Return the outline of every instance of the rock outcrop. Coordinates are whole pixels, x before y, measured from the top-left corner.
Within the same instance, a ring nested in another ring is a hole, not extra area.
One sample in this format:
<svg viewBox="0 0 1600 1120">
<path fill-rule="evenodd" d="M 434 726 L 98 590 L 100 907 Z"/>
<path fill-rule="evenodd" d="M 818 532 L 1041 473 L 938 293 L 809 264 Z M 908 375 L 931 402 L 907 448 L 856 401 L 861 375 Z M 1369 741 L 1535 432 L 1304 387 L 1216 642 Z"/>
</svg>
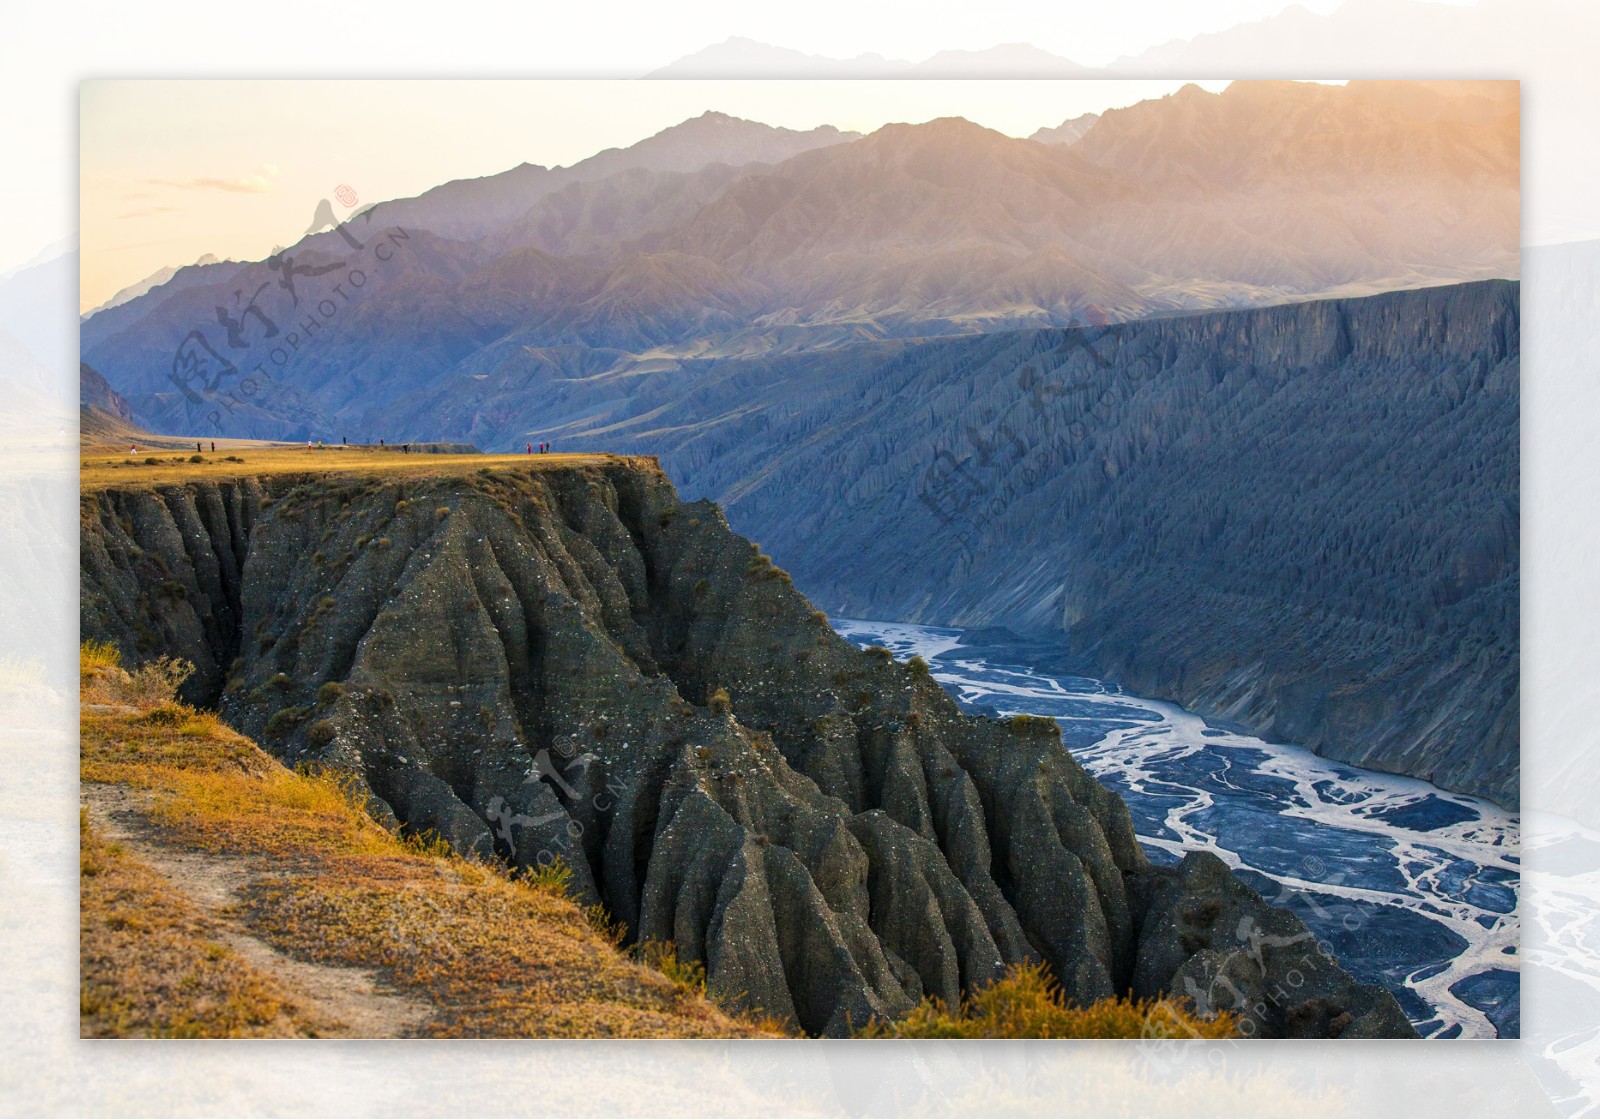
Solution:
<svg viewBox="0 0 1600 1120">
<path fill-rule="evenodd" d="M 635 939 L 674 942 L 680 955 L 705 962 L 713 992 L 830 1036 L 907 1010 L 927 994 L 953 1000 L 1018 961 L 1046 959 L 1073 999 L 1168 992 L 1243 1012 L 1253 1031 L 1274 1035 L 1411 1035 L 1393 996 L 1355 981 L 1322 955 L 1298 918 L 1273 909 L 1213 860 L 1195 855 L 1175 869 L 1151 867 L 1135 840 L 1125 805 L 1074 762 L 1051 722 L 968 717 L 922 669 L 845 643 L 755 546 L 735 535 L 713 503 L 684 504 L 653 462 L 615 459 L 589 466 L 484 470 L 428 477 L 280 476 L 85 491 L 82 500 L 82 631 L 140 656 L 181 655 L 197 665 L 190 692 L 289 763 L 321 763 L 357 776 L 376 815 L 410 830 L 435 830 L 457 848 L 526 867 L 564 858 L 582 896 L 604 904 Z"/>
</svg>

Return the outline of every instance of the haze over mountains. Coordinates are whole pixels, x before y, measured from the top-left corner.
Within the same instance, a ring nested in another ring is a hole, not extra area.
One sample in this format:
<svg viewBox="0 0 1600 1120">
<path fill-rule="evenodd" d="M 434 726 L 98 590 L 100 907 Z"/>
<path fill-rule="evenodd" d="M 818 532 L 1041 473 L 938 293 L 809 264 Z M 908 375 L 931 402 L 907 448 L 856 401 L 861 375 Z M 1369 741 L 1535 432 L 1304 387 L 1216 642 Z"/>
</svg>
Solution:
<svg viewBox="0 0 1600 1120">
<path fill-rule="evenodd" d="M 680 79 L 741 78 L 759 74 L 770 78 L 989 78 L 1006 79 L 1072 77 L 1229 77 L 1267 73 L 1445 76 L 1473 73 L 1489 76 L 1535 72 L 1533 65 L 1507 66 L 1508 49 L 1548 57 L 1569 48 L 1582 5 L 1528 0 L 1479 0 L 1471 5 L 1422 0 L 1346 0 L 1324 15 L 1295 3 L 1266 18 L 1242 22 L 1222 30 L 1169 41 L 1093 66 L 1027 43 L 1008 43 L 977 50 L 941 51 L 917 62 L 868 53 L 849 58 L 822 56 L 735 36 L 693 52 L 649 73 L 646 77 Z"/>
<path fill-rule="evenodd" d="M 366 245 L 396 226 L 407 235 L 334 320 L 301 333 L 279 271 L 258 263 L 185 270 L 143 296 L 89 318 L 83 329 L 83 354 L 151 429 L 294 438 L 333 434 L 470 439 L 486 447 L 516 447 L 539 418 L 518 413 L 517 384 L 651 370 L 692 358 L 811 352 L 868 342 L 1010 328 L 1104 323 L 1193 308 L 1246 305 L 1517 274 L 1517 93 L 1514 83 L 1356 83 L 1346 87 L 1239 82 L 1219 96 L 1190 87 L 1171 97 L 1102 115 L 1074 144 L 1014 139 L 958 119 L 886 127 L 860 140 L 828 128 L 799 134 L 711 113 L 629 147 L 556 170 L 525 166 L 372 208 L 343 231 Z M 305 338 L 282 364 L 267 363 L 273 390 L 219 409 L 209 392 L 182 393 L 171 381 L 174 353 L 196 329 L 240 371 L 261 364 L 292 332 Z M 297 269 L 329 267 L 354 254 L 341 233 L 321 231 L 291 253 Z M 420 402 L 447 388 L 455 405 L 450 432 Z M 334 281 L 305 275 L 293 294 L 314 308 Z M 243 317 L 249 292 L 280 333 L 273 340 L 261 319 Z M 241 325 L 232 347 L 219 326 L 219 309 Z"/>
<path fill-rule="evenodd" d="M 121 288 L 108 299 L 82 314 L 81 318 L 86 319 L 101 311 L 122 305 L 171 280 L 184 266 L 165 266 L 133 284 Z M 192 263 L 199 267 L 221 263 L 214 254 L 206 253 Z"/>
</svg>

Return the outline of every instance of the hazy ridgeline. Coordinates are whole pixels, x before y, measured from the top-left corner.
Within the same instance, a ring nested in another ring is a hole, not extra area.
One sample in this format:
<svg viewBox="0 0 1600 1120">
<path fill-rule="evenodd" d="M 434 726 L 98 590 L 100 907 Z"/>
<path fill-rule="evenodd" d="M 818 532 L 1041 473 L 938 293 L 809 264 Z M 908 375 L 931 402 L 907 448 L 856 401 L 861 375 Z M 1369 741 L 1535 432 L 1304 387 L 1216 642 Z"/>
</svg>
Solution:
<svg viewBox="0 0 1600 1120">
<path fill-rule="evenodd" d="M 821 606 L 843 614 L 1043 633 L 1064 628 L 1073 666 L 1361 764 L 1415 774 L 1514 806 L 1517 801 L 1518 626 L 1518 285 L 1492 282 L 1370 297 L 1157 320 L 1101 329 L 1014 332 L 818 358 L 705 364 L 687 386 L 649 379 L 631 386 L 632 422 L 619 420 L 620 397 L 603 410 L 606 441 L 621 450 L 658 452 L 689 493 L 723 500 L 735 527 L 761 542 Z M 597 440 L 574 423 L 560 433 L 565 442 Z"/>
<path fill-rule="evenodd" d="M 361 433 L 397 440 L 469 440 L 487 449 L 519 449 L 550 418 L 538 409 L 542 382 L 610 375 L 637 379 L 691 360 L 816 352 L 885 339 L 916 339 L 1032 327 L 1091 325 L 1203 308 L 1248 306 L 1516 275 L 1519 185 L 1517 85 L 1507 82 L 1302 84 L 1243 82 L 1214 95 L 1195 88 L 1105 114 L 1072 145 L 1013 138 L 958 118 L 885 126 L 866 138 L 823 128 L 800 134 L 712 113 L 567 168 L 525 166 L 380 205 L 296 244 L 287 261 L 198 264 L 83 323 L 81 352 L 152 431 L 295 439 Z M 173 378 L 177 353 L 236 371 Z"/>
</svg>

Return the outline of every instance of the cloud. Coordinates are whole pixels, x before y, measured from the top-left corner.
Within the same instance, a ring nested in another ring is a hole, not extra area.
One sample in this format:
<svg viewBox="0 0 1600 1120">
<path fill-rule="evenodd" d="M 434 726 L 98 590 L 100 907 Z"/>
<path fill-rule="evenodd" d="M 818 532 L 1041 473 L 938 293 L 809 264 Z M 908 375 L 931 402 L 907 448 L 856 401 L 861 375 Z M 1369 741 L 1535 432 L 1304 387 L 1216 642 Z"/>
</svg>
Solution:
<svg viewBox="0 0 1600 1120">
<path fill-rule="evenodd" d="M 124 213 L 117 216 L 117 220 L 135 219 L 150 216 L 161 213 L 177 211 L 178 207 L 168 206 L 153 206 Z"/>
<path fill-rule="evenodd" d="M 234 178 L 223 178 L 205 177 L 182 180 L 156 179 L 148 180 L 151 184 L 186 190 L 216 190 L 239 193 L 269 193 L 275 189 L 273 182 L 280 172 L 277 165 L 268 163 L 260 166 L 255 173 Z"/>
</svg>

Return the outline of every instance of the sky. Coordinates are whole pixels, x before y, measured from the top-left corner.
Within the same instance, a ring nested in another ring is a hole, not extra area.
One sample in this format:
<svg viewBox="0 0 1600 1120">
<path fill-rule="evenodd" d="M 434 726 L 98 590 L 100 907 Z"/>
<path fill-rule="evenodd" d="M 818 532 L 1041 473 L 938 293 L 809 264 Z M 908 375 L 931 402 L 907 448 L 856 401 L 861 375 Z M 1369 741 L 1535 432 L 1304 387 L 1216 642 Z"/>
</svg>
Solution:
<svg viewBox="0 0 1600 1120">
<path fill-rule="evenodd" d="M 954 114 L 1017 137 L 1079 115 L 1165 95 L 1183 86 L 1179 81 L 465 81 L 131 81 L 86 81 L 80 96 L 80 310 L 87 310 L 163 267 L 190 264 L 207 252 L 223 258 L 259 259 L 303 236 L 321 199 L 342 200 L 341 213 L 353 206 L 414 195 L 445 181 L 494 174 L 522 163 L 566 166 L 608 147 L 623 147 L 711 109 L 796 130 L 827 124 L 866 133 L 893 121 L 916 123 Z M 1226 82 L 1203 82 L 1215 91 Z"/>
<path fill-rule="evenodd" d="M 0 46 L 0 96 L 10 108 L 4 125 L 8 175 L 0 176 L 0 275 L 73 238 L 78 222 L 76 162 L 79 82 L 99 78 L 638 77 L 734 35 L 835 58 L 871 53 L 914 62 L 942 50 L 975 50 L 1022 41 L 1087 65 L 1101 65 L 1170 42 L 1267 18 L 1296 5 L 1325 15 L 1345 5 L 1408 5 L 1414 0 L 989 0 L 979 5 L 966 0 L 810 0 L 802 5 L 763 5 L 734 0 L 663 4 L 655 0 L 595 0 L 578 6 L 525 0 L 474 0 L 464 18 L 446 18 L 438 7 L 401 1 L 381 8 L 299 0 L 219 8 L 213 0 L 164 0 L 160 20 L 121 0 L 74 0 L 70 3 L 12 5 Z M 1474 0 L 1425 0 L 1454 6 Z"/>
</svg>

